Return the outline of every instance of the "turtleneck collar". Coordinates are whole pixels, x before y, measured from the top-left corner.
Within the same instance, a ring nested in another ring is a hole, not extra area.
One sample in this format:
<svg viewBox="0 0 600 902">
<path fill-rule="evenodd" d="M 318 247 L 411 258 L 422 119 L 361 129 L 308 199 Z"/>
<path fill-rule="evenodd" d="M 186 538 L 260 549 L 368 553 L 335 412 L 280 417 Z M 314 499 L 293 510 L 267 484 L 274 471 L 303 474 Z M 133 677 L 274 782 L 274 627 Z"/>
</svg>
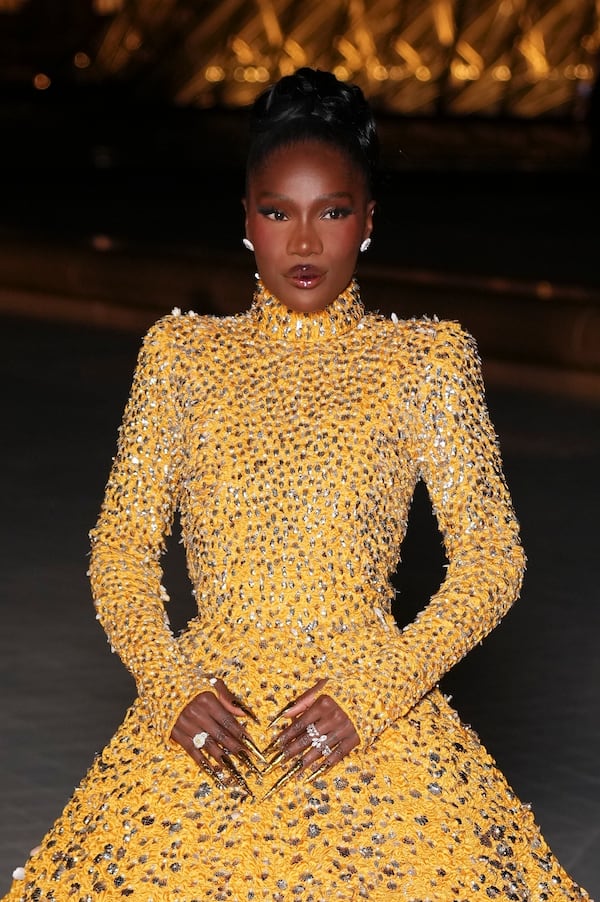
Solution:
<svg viewBox="0 0 600 902">
<path fill-rule="evenodd" d="M 363 317 L 364 310 L 357 281 L 353 280 L 345 290 L 323 310 L 309 313 L 297 312 L 289 309 L 266 289 L 262 281 L 258 280 L 250 313 L 257 317 L 260 329 L 272 338 L 289 341 L 312 342 L 337 337 L 353 329 Z"/>
</svg>

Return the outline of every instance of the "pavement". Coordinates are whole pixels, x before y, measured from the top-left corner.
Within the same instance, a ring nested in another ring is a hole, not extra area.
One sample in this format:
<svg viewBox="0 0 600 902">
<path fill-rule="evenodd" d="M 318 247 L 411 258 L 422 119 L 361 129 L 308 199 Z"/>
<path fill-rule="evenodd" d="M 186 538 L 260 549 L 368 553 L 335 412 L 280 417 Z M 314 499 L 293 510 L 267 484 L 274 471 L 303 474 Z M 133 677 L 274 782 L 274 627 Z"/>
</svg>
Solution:
<svg viewBox="0 0 600 902">
<path fill-rule="evenodd" d="M 5 316 L 0 321 L 0 365 L 4 387 L 2 459 L 2 630 L 0 636 L 0 894 L 8 888 L 11 873 L 41 839 L 97 753 L 113 734 L 134 694 L 133 681 L 109 648 L 94 615 L 87 577 L 88 533 L 97 515 L 141 336 L 136 333 Z M 598 579 L 598 473 L 600 469 L 600 408 L 597 401 L 495 387 L 488 389 L 488 400 L 504 453 L 506 473 L 521 523 L 529 564 L 522 597 L 499 627 L 445 678 L 443 686 L 462 716 L 478 733 L 523 801 L 530 802 L 545 836 L 563 865 L 595 898 L 600 899 L 600 681 Z M 400 594 L 398 617 L 409 619 L 433 590 L 442 573 L 440 542 L 425 494 L 419 491 L 413 505 L 402 570 L 396 577 Z M 170 616 L 177 631 L 192 613 L 192 600 L 176 534 L 165 561 L 165 581 L 172 598 Z"/>
</svg>

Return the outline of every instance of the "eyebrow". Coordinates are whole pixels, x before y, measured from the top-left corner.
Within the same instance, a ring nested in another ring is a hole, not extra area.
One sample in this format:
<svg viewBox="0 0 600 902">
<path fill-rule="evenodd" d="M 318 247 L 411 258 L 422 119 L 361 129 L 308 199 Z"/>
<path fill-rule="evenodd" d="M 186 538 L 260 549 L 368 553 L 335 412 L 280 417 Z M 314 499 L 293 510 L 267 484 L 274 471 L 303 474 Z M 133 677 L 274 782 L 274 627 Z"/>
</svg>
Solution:
<svg viewBox="0 0 600 902">
<path fill-rule="evenodd" d="M 344 198 L 351 199 L 353 195 L 349 192 L 342 191 L 340 192 L 334 192 L 319 196 L 320 197 L 315 198 L 316 201 L 325 201 L 327 200 Z M 280 200 L 293 200 L 289 196 L 266 190 L 261 192 L 259 196 L 262 198 L 272 198 Z"/>
</svg>

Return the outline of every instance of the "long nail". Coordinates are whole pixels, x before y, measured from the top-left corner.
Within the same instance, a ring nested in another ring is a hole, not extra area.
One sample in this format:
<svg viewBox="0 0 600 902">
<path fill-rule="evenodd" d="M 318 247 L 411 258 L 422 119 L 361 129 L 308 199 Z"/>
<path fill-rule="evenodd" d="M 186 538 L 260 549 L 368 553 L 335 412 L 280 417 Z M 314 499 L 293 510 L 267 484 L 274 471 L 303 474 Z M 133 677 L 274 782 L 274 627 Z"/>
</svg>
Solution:
<svg viewBox="0 0 600 902">
<path fill-rule="evenodd" d="M 310 783 L 317 779 L 326 769 L 327 771 L 329 764 L 325 763 L 318 768 L 307 776 L 305 778 L 303 782 Z"/>
<path fill-rule="evenodd" d="M 249 717 L 256 723 L 259 724 L 259 720 L 256 714 L 241 700 L 235 695 L 232 700 L 234 705 L 239 708 Z"/>
<path fill-rule="evenodd" d="M 245 734 L 240 735 L 240 741 L 259 759 L 262 764 L 267 764 L 267 760 L 264 754 L 255 744 L 252 739 Z"/>
<path fill-rule="evenodd" d="M 303 760 L 301 757 L 283 776 L 279 778 L 263 797 L 263 801 L 270 797 L 276 790 L 284 786 L 303 766 Z"/>
<path fill-rule="evenodd" d="M 255 796 L 252 791 L 239 771 L 227 753 L 222 753 L 221 761 L 234 777 L 239 785 L 251 796 Z"/>
<path fill-rule="evenodd" d="M 266 756 L 270 754 L 279 746 L 281 737 L 277 736 L 272 740 L 266 748 L 262 752 L 262 756 Z"/>
<path fill-rule="evenodd" d="M 268 724 L 268 728 L 275 726 L 282 718 L 286 716 L 286 713 L 294 706 L 295 702 L 291 702 L 286 705 Z"/>
<path fill-rule="evenodd" d="M 217 784 L 221 789 L 226 789 L 227 787 L 223 781 L 218 771 L 212 767 L 208 763 L 201 760 L 199 763 L 199 765 Z"/>
<path fill-rule="evenodd" d="M 236 752 L 237 757 L 243 762 L 246 767 L 259 777 L 262 777 L 262 773 L 257 767 L 254 762 L 246 751 L 241 749 Z"/>
<path fill-rule="evenodd" d="M 266 767 L 263 771 L 263 776 L 269 773 L 285 759 L 285 751 L 281 751 L 273 758 L 268 763 Z"/>
</svg>

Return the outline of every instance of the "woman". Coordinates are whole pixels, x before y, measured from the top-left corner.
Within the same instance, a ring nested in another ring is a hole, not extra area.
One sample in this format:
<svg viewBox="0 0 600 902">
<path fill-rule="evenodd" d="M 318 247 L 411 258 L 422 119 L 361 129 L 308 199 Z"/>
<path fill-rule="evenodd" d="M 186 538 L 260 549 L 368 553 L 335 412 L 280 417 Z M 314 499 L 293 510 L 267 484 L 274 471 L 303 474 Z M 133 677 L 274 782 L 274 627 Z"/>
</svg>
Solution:
<svg viewBox="0 0 600 902">
<path fill-rule="evenodd" d="M 526 806 L 519 802 L 474 733 L 462 723 L 436 686 L 441 677 L 497 624 L 519 593 L 525 557 L 485 402 L 475 341 L 454 322 L 386 320 L 364 311 L 354 273 L 359 252 L 369 245 L 375 206 L 371 188 L 378 144 L 372 114 L 360 91 L 319 70 L 302 69 L 266 91 L 255 103 L 245 202 L 247 247 L 254 253 L 259 276 L 253 304 L 245 314 L 226 318 L 173 314 L 155 323 L 144 339 L 101 512 L 92 533 L 91 582 L 98 618 L 137 683 L 139 697 L 42 844 L 14 882 L 6 900 L 178 900 L 370 900 L 588 899 L 554 859 Z M 444 540 L 449 564 L 444 582 L 415 621 L 400 632 L 391 613 L 392 584 L 414 488 L 420 478 L 426 483 Z M 159 560 L 177 508 L 199 612 L 177 640 L 166 621 Z"/>
</svg>

